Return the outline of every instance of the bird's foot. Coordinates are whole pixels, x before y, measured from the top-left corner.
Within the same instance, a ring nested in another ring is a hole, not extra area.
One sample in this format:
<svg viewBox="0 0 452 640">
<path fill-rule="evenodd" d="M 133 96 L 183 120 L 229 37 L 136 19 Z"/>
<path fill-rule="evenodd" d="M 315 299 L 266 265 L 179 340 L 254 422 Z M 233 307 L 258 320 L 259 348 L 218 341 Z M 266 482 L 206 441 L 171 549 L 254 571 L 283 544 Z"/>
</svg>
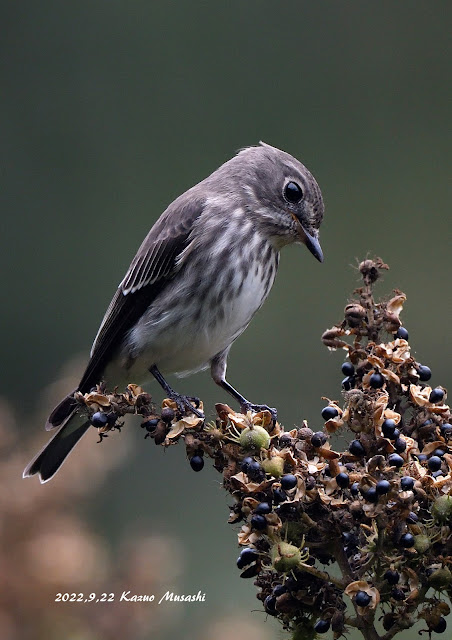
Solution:
<svg viewBox="0 0 452 640">
<path fill-rule="evenodd" d="M 257 404 L 253 404 L 247 401 L 241 404 L 241 410 L 245 413 L 250 410 L 254 412 L 269 411 L 272 417 L 273 422 L 276 423 L 277 417 L 277 410 L 268 406 L 264 404 L 263 405 Z"/>
<path fill-rule="evenodd" d="M 174 391 L 169 394 L 169 398 L 175 402 L 178 408 L 179 412 L 183 415 L 190 413 L 192 413 L 203 420 L 205 417 L 203 412 L 199 410 L 200 402 L 199 398 L 190 396 L 186 396 L 178 393 Z"/>
</svg>

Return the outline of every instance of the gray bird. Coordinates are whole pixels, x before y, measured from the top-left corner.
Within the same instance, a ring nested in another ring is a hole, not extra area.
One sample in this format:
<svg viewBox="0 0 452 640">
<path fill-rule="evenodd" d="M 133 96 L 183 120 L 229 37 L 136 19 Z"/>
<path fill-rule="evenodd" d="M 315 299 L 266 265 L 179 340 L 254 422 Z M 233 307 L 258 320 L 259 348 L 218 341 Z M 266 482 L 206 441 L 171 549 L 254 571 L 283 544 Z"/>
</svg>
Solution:
<svg viewBox="0 0 452 640">
<path fill-rule="evenodd" d="M 94 342 L 86 370 L 77 389 L 61 401 L 49 416 L 45 429 L 59 428 L 54 436 L 24 470 L 24 478 L 39 473 L 41 483 L 51 479 L 78 441 L 90 427 L 89 419 L 76 411 L 75 391 L 86 393 L 103 380 L 110 388 L 144 380 L 151 373 L 183 412 L 189 411 L 202 416 L 192 403 L 193 399 L 176 393 L 162 375 L 174 373 L 180 376 L 210 368 L 213 380 L 236 399 L 244 411 L 268 409 L 266 405 L 253 405 L 226 381 L 227 357 L 232 344 L 245 329 L 268 295 L 275 278 L 281 248 L 292 243 L 303 243 L 319 261 L 324 261 L 317 234 L 325 211 L 319 185 L 306 167 L 289 154 L 264 143 L 244 149 L 201 182 L 177 198 L 157 220 L 140 247 L 108 308 Z"/>
</svg>

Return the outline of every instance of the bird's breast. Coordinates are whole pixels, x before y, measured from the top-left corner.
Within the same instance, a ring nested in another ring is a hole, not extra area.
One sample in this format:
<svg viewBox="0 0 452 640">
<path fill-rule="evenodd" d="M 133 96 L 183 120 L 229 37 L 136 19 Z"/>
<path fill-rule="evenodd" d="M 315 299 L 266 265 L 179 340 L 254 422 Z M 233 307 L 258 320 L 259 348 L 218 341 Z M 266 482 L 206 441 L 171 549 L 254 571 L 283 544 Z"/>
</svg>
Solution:
<svg viewBox="0 0 452 640">
<path fill-rule="evenodd" d="M 274 281 L 278 264 L 278 254 L 268 242 L 258 238 L 253 238 L 248 242 L 231 242 L 229 246 L 223 244 L 221 249 L 206 255 L 193 255 L 190 263 L 185 265 L 153 303 L 140 321 L 129 334 L 126 349 L 132 357 L 149 366 L 154 363 L 166 373 L 183 373 L 204 368 L 215 355 L 230 345 L 246 328 L 253 316 L 266 299 Z"/>
</svg>

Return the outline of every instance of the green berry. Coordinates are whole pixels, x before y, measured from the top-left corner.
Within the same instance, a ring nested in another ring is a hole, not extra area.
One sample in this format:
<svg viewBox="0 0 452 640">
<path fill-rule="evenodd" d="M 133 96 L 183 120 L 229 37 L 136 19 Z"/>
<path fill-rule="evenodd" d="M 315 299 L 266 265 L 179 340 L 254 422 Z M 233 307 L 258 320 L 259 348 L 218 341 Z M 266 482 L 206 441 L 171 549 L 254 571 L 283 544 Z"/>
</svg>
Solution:
<svg viewBox="0 0 452 640">
<path fill-rule="evenodd" d="M 419 534 L 415 536 L 414 537 L 414 546 L 415 550 L 419 553 L 424 553 L 430 548 L 431 544 L 430 540 L 428 536 L 424 534 Z"/>
<path fill-rule="evenodd" d="M 301 561 L 301 553 L 299 548 L 282 540 L 271 547 L 271 557 L 274 569 L 279 572 L 288 573 L 299 565 Z"/>
<path fill-rule="evenodd" d="M 269 459 L 264 460 L 261 465 L 265 472 L 266 473 L 276 478 L 278 478 L 282 476 L 284 472 L 284 458 L 277 456 Z"/>
<path fill-rule="evenodd" d="M 429 575 L 428 580 L 429 585 L 435 589 L 435 590 L 440 591 L 450 588 L 452 581 L 452 575 L 451 571 L 447 568 L 441 568 L 434 571 Z"/>
<path fill-rule="evenodd" d="M 268 432 L 262 427 L 258 426 L 254 426 L 253 428 L 246 427 L 241 433 L 239 438 L 239 442 L 241 446 L 245 449 L 250 449 L 258 450 L 262 448 L 266 449 L 269 447 L 271 438 Z"/>
<path fill-rule="evenodd" d="M 447 495 L 443 495 L 435 499 L 431 509 L 431 513 L 434 519 L 439 522 L 444 523 L 451 519 L 452 515 L 452 496 Z"/>
</svg>

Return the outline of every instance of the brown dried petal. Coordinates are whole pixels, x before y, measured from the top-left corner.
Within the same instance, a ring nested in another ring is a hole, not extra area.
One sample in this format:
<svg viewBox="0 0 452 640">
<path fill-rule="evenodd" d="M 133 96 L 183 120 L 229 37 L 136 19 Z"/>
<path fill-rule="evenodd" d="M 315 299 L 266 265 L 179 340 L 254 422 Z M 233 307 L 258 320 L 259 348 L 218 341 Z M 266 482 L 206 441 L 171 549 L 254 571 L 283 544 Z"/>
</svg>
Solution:
<svg viewBox="0 0 452 640">
<path fill-rule="evenodd" d="M 385 368 L 381 370 L 381 374 L 391 382 L 392 382 L 398 385 L 400 384 L 400 378 L 395 373 L 388 369 Z"/>
<path fill-rule="evenodd" d="M 227 426 L 228 422 L 228 414 L 233 413 L 233 409 L 226 404 L 220 403 L 215 404 L 215 406 L 217 413 L 217 414 L 222 424 L 223 428 Z"/>
<path fill-rule="evenodd" d="M 419 406 L 430 406 L 431 404 L 429 398 L 432 388 L 428 386 L 422 388 L 417 385 L 411 384 L 409 388 L 411 398 L 414 403 Z"/>
<path fill-rule="evenodd" d="M 374 367 L 378 367 L 376 368 L 383 369 L 384 367 L 384 361 L 379 358 L 373 355 L 369 355 L 368 358 L 368 362 Z"/>
<path fill-rule="evenodd" d="M 427 456 L 432 453 L 435 449 L 441 448 L 445 445 L 443 441 L 434 441 L 436 442 L 431 442 L 425 445 L 421 452 L 422 454 L 426 454 Z"/>
<path fill-rule="evenodd" d="M 341 327 L 336 326 L 324 332 L 321 339 L 325 345 L 331 350 L 335 350 L 341 348 L 348 349 L 349 347 L 346 342 L 340 339 L 339 336 L 349 335 L 349 332 L 345 330 Z"/>
<path fill-rule="evenodd" d="M 248 496 L 249 497 L 244 498 L 243 502 L 242 503 L 242 511 L 246 516 L 250 513 L 255 510 L 259 503 L 260 502 L 256 499 Z"/>
<path fill-rule="evenodd" d="M 334 460 L 340 457 L 340 454 L 330 449 L 330 445 L 327 441 L 327 443 L 321 447 L 317 450 L 320 456 L 328 460 Z"/>
<path fill-rule="evenodd" d="M 102 407 L 106 407 L 110 406 L 110 400 L 106 395 L 95 392 L 92 392 L 84 395 L 84 400 L 87 405 L 96 404 Z"/>
<path fill-rule="evenodd" d="M 245 493 L 255 493 L 267 489 L 273 482 L 273 480 L 265 480 L 260 483 L 250 482 L 252 481 L 247 481 L 247 476 L 241 471 L 235 475 L 230 477 L 231 484 L 234 489 L 242 491 Z"/>
<path fill-rule="evenodd" d="M 141 386 L 134 384 L 129 384 L 128 383 L 127 388 L 131 393 L 135 397 L 145 393 Z"/>
<path fill-rule="evenodd" d="M 392 315 L 398 318 L 400 314 L 403 309 L 403 306 L 406 300 L 406 295 L 400 292 L 391 299 L 390 299 L 386 305 L 386 309 L 387 313 Z"/>
<path fill-rule="evenodd" d="M 328 433 L 333 433 L 339 429 L 344 423 L 344 421 L 338 416 L 329 420 L 325 423 L 325 427 Z"/>
</svg>

